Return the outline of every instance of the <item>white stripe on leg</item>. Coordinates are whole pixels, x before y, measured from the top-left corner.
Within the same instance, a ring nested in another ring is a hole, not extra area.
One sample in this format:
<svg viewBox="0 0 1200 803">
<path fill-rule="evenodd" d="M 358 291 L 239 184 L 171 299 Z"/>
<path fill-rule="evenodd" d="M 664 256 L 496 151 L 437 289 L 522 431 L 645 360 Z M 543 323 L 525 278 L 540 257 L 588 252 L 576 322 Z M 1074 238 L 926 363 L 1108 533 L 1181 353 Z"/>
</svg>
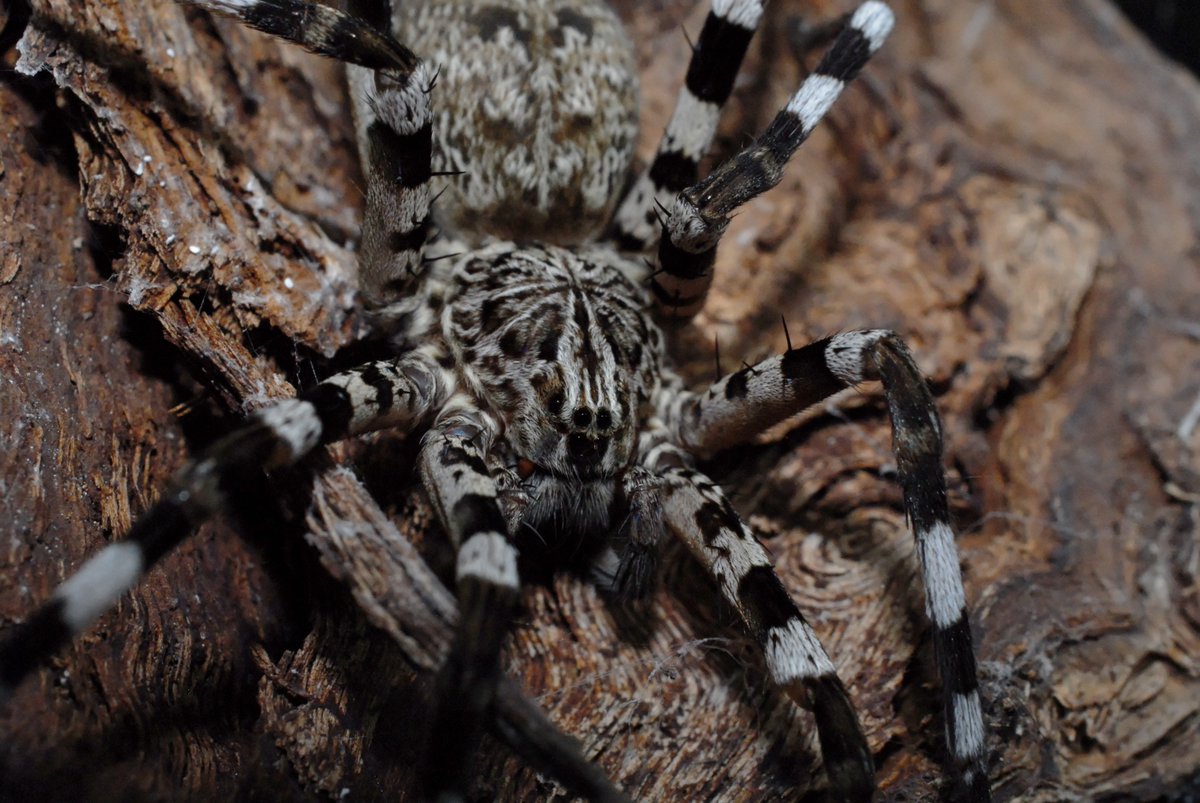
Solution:
<svg viewBox="0 0 1200 803">
<path fill-rule="evenodd" d="M 800 619 L 793 619 L 784 627 L 771 628 L 766 635 L 765 652 L 768 668 L 775 683 L 784 686 L 794 680 L 836 674 L 836 669 L 810 627 Z"/>
<path fill-rule="evenodd" d="M 894 27 L 895 19 L 893 12 L 886 4 L 873 0 L 862 4 L 853 14 L 849 24 L 860 31 L 867 38 L 872 54 L 880 48 Z"/>
<path fill-rule="evenodd" d="M 75 574 L 59 586 L 52 598 L 62 602 L 62 619 L 71 631 L 77 633 L 85 629 L 110 607 L 116 600 L 136 583 L 142 572 L 144 565 L 143 551 L 137 543 L 121 542 L 108 546 L 86 562 Z"/>
<path fill-rule="evenodd" d="M 458 552 L 456 568 L 456 577 L 460 581 L 466 577 L 472 577 L 502 587 L 514 589 L 520 588 L 517 565 L 517 551 L 504 536 L 493 532 L 475 534 L 467 539 Z"/>
<path fill-rule="evenodd" d="M 962 618 L 965 605 L 965 597 L 953 532 L 947 524 L 938 522 L 927 532 L 916 534 L 926 582 L 927 595 L 926 604 L 928 614 L 936 626 L 944 629 L 953 626 Z"/>
<path fill-rule="evenodd" d="M 954 738 L 953 749 L 956 757 L 960 759 L 976 758 L 982 755 L 984 746 L 984 735 L 981 703 L 978 690 L 965 694 L 955 694 L 953 698 Z"/>
<path fill-rule="evenodd" d="M 301 458 L 318 445 L 322 432 L 322 425 L 314 405 L 309 402 L 295 399 L 287 399 L 275 403 L 263 409 L 256 414 L 257 419 L 267 425 L 279 440 L 282 447 L 287 450 L 287 454 L 277 454 L 280 463 L 289 464 Z"/>
</svg>

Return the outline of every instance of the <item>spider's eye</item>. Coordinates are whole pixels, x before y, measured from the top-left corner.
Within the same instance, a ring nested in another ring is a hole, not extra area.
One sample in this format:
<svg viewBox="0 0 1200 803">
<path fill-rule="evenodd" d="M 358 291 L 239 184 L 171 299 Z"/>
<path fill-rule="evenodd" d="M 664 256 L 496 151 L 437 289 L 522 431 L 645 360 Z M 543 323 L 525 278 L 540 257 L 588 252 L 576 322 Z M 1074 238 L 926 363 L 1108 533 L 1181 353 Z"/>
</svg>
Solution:
<svg viewBox="0 0 1200 803">
<path fill-rule="evenodd" d="M 565 403 L 565 398 L 562 392 L 557 392 L 548 400 L 548 409 L 553 414 L 558 414 L 562 409 Z"/>
<path fill-rule="evenodd" d="M 587 427 L 591 421 L 591 412 L 585 408 L 578 408 L 573 412 L 572 420 L 575 426 L 581 428 Z"/>
<path fill-rule="evenodd" d="M 596 420 L 597 425 L 601 430 L 606 430 L 611 426 L 612 422 L 611 413 L 606 409 L 602 409 L 597 413 Z"/>
</svg>

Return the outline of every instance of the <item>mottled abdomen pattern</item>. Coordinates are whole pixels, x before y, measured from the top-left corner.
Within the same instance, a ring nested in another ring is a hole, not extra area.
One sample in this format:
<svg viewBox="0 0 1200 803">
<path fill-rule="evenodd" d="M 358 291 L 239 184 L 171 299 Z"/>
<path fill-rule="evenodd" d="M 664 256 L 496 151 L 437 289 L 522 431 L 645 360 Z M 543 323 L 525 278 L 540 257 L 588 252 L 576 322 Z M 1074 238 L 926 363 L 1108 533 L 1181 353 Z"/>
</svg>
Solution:
<svg viewBox="0 0 1200 803">
<path fill-rule="evenodd" d="M 596 238 L 609 220 L 630 165 L 637 128 L 637 82 L 631 44 L 614 12 L 598 0 L 547 2 L 543 0 L 478 0 L 452 3 L 396 3 L 397 33 L 438 73 L 434 107 L 434 171 L 460 171 L 434 208 L 441 227 L 475 239 L 490 235 L 498 239 L 572 245 Z"/>
</svg>

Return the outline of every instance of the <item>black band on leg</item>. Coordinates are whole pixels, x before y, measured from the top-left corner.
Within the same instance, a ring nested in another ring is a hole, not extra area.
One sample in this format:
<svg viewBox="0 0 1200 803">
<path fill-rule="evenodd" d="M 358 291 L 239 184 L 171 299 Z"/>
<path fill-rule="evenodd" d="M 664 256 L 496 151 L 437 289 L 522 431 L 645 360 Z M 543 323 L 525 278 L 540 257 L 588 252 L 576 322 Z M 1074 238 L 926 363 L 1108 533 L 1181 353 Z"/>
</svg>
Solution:
<svg viewBox="0 0 1200 803">
<path fill-rule="evenodd" d="M 882 44 L 895 20 L 885 4 L 869 0 L 854 13 L 827 53 L 784 109 L 777 114 L 763 134 L 752 144 L 717 168 L 709 175 L 677 196 L 664 223 L 659 246 L 659 272 L 655 277 L 662 292 L 656 292 L 660 311 L 669 318 L 689 318 L 699 310 L 711 284 L 711 268 L 717 246 L 734 210 L 778 184 L 789 159 L 804 142 L 844 89 Z M 691 255 L 680 260 L 676 252 Z"/>
<path fill-rule="evenodd" d="M 643 252 L 652 248 L 659 235 L 660 228 L 655 212 L 657 205 L 668 203 L 672 197 L 697 180 L 700 163 L 715 133 L 721 109 L 729 97 L 745 54 L 762 14 L 762 3 L 758 0 L 735 0 L 714 4 L 694 45 L 691 61 L 671 119 L 655 156 L 647 171 L 638 178 L 615 217 L 614 236 L 622 250 Z"/>
</svg>

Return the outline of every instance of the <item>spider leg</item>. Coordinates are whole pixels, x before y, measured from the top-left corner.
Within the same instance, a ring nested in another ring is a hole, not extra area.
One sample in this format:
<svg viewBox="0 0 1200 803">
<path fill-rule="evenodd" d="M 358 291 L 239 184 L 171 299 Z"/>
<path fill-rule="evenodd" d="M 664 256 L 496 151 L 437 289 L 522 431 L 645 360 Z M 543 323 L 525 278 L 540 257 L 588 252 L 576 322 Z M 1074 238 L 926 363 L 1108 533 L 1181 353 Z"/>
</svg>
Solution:
<svg viewBox="0 0 1200 803">
<path fill-rule="evenodd" d="M 682 391 L 665 404 L 664 423 L 678 443 L 703 456 L 742 441 L 835 392 L 868 380 L 881 378 L 893 426 L 893 443 L 907 516 L 917 541 L 928 614 L 933 624 L 934 651 L 942 682 L 947 744 L 956 769 L 954 798 L 978 803 L 991 799 L 985 763 L 985 738 L 975 659 L 962 581 L 950 518 L 942 458 L 942 431 L 934 400 L 907 347 L 895 333 L 882 330 L 843 333 L 788 352 L 727 376 L 700 395 Z"/>
<path fill-rule="evenodd" d="M 815 70 L 757 140 L 713 171 L 709 176 L 677 195 L 664 226 L 658 252 L 659 270 L 650 280 L 659 310 L 670 318 L 690 318 L 700 309 L 708 292 L 718 244 L 734 210 L 777 184 L 789 159 L 807 138 L 845 88 L 885 40 L 895 22 L 891 10 L 879 0 L 867 0 L 853 14 Z"/>
<path fill-rule="evenodd" d="M 492 734 L 506 743 L 538 772 L 549 775 L 562 784 L 573 794 L 595 803 L 629 803 L 629 798 L 616 788 L 600 768 L 586 759 L 578 742 L 560 731 L 537 705 L 523 696 L 514 681 L 503 677 L 498 684 L 493 718 L 490 727 Z"/>
<path fill-rule="evenodd" d="M 520 597 L 516 549 L 509 540 L 506 523 L 498 501 L 496 483 L 484 461 L 499 426 L 464 395 L 450 401 L 425 438 L 420 457 L 421 475 L 433 506 L 458 550 L 456 579 L 460 618 L 451 650 L 438 676 L 436 710 L 425 766 L 426 791 L 434 798 L 465 796 L 467 779 L 465 771 L 490 713 L 501 674 L 499 654 Z"/>
<path fill-rule="evenodd" d="M 402 301 L 423 266 L 424 248 L 429 234 L 433 196 L 431 183 L 432 121 L 430 98 L 435 77 L 426 64 L 384 29 L 353 15 L 306 0 L 191 0 L 195 5 L 237 18 L 249 26 L 297 44 L 316 53 L 346 62 L 366 183 L 366 201 L 359 252 L 360 287 L 368 305 L 377 308 L 382 319 L 401 318 L 406 311 Z M 386 6 L 371 13 L 373 20 L 386 14 Z"/>
<path fill-rule="evenodd" d="M 714 0 L 698 39 L 673 113 L 653 161 L 625 197 L 614 218 L 615 239 L 622 250 L 644 253 L 655 245 L 661 232 L 656 210 L 698 179 L 699 165 L 713 138 L 722 108 L 729 96 L 749 43 L 762 16 L 762 0 Z"/>
<path fill-rule="evenodd" d="M 424 266 L 425 245 L 431 230 L 431 209 L 434 198 L 432 183 L 432 116 L 430 99 L 435 78 L 423 62 L 410 74 L 402 76 L 387 70 L 372 71 L 351 65 L 347 72 L 367 184 L 360 250 L 360 284 L 368 303 L 381 308 L 383 317 L 396 316 L 387 307 L 403 308 L 401 301 Z"/>
<path fill-rule="evenodd" d="M 875 789 L 872 756 L 847 693 L 829 657 L 772 568 L 770 557 L 718 487 L 701 472 L 670 466 L 663 471 L 665 481 L 662 514 L 667 526 L 715 578 L 725 599 L 736 608 L 764 652 L 771 678 L 797 703 L 814 712 L 823 759 L 835 800 L 869 801 Z"/>
<path fill-rule="evenodd" d="M 195 527 L 222 508 L 227 489 L 235 488 L 246 472 L 292 465 L 317 446 L 354 434 L 385 427 L 418 425 L 445 400 L 449 381 L 434 358 L 418 350 L 395 360 L 377 362 L 334 376 L 291 399 L 279 401 L 253 414 L 245 426 L 220 440 L 181 469 L 159 499 L 135 523 L 125 538 L 101 550 L 56 589 L 50 601 L 0 643 L 0 699 L 73 637 L 86 629 L 166 553 L 182 541 Z"/>
</svg>

